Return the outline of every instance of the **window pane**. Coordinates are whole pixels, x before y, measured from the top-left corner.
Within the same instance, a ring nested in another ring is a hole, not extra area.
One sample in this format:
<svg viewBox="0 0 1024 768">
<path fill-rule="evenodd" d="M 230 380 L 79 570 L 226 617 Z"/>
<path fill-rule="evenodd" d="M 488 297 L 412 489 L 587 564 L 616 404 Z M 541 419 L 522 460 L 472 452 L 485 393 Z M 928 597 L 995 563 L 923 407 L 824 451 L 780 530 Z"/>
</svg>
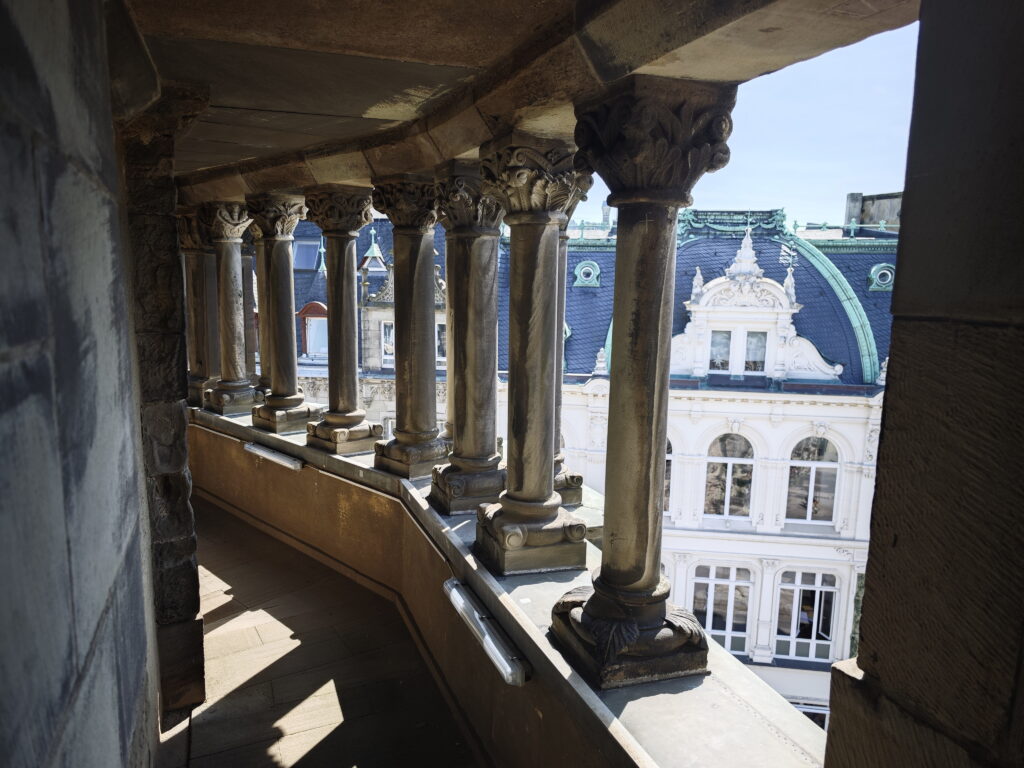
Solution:
<svg viewBox="0 0 1024 768">
<path fill-rule="evenodd" d="M 812 509 L 812 520 L 831 521 L 833 517 L 833 510 L 835 497 L 837 470 L 829 467 L 819 467 L 815 472 L 814 495 Z"/>
<path fill-rule="evenodd" d="M 792 615 L 795 592 L 791 590 L 785 589 L 781 591 L 778 615 L 777 634 L 780 636 L 791 636 L 792 632 Z"/>
<path fill-rule="evenodd" d="M 728 585 L 717 585 L 712 587 L 713 591 L 713 610 L 712 629 L 725 631 L 728 605 Z"/>
<path fill-rule="evenodd" d="M 663 508 L 666 512 L 670 510 L 671 488 L 671 459 L 667 459 L 665 463 L 665 473 L 663 491 Z"/>
<path fill-rule="evenodd" d="M 708 628 L 707 615 L 706 617 L 708 586 L 706 583 L 696 583 L 694 589 L 693 610 L 694 614 L 704 627 Z"/>
<path fill-rule="evenodd" d="M 717 456 L 735 458 L 754 458 L 754 453 L 752 447 L 749 442 L 742 436 L 735 434 L 723 434 L 712 441 L 708 451 L 708 456 Z"/>
<path fill-rule="evenodd" d="M 294 243 L 294 269 L 301 270 L 312 270 L 316 268 L 317 257 L 319 248 L 319 242 L 306 242 L 298 241 Z"/>
<path fill-rule="evenodd" d="M 719 579 L 726 579 L 726 580 L 730 578 L 730 567 L 716 567 L 715 572 L 715 577 Z"/>
<path fill-rule="evenodd" d="M 732 486 L 730 496 L 729 515 L 749 516 L 749 507 L 753 465 L 737 463 L 732 466 Z"/>
<path fill-rule="evenodd" d="M 795 656 L 801 657 L 805 657 L 805 658 L 810 656 L 810 642 L 797 642 L 795 645 L 795 650 L 793 654 Z"/>
<path fill-rule="evenodd" d="M 381 336 L 382 354 L 385 361 L 393 363 L 395 351 L 394 324 L 389 321 L 381 322 Z"/>
<path fill-rule="evenodd" d="M 781 579 L 782 583 L 786 583 L 791 584 L 795 583 L 795 572 L 788 571 L 783 573 Z"/>
<path fill-rule="evenodd" d="M 750 581 L 750 573 L 749 569 L 742 568 L 738 568 L 736 579 L 742 581 Z"/>
<path fill-rule="evenodd" d="M 732 651 L 745 652 L 746 648 L 746 637 L 733 637 L 730 642 L 730 647 L 728 648 Z"/>
<path fill-rule="evenodd" d="M 709 566 L 698 566 L 695 570 L 696 577 L 709 577 Z"/>
<path fill-rule="evenodd" d="M 817 618 L 817 639 L 832 640 L 833 606 L 834 592 L 825 591 L 820 593 L 819 600 L 819 614 Z"/>
<path fill-rule="evenodd" d="M 790 642 L 783 640 L 779 640 L 776 644 L 776 649 L 775 651 L 776 655 L 785 656 L 789 656 Z"/>
<path fill-rule="evenodd" d="M 720 463 L 709 463 L 707 467 L 706 490 L 704 513 L 710 515 L 724 515 L 724 507 L 727 465 Z"/>
<path fill-rule="evenodd" d="M 446 360 L 447 355 L 446 342 L 446 323 L 440 323 L 436 325 L 436 356 L 438 360 Z"/>
<path fill-rule="evenodd" d="M 831 647 L 829 643 L 820 643 L 816 645 L 815 652 L 815 659 L 829 660 L 831 653 Z"/>
<path fill-rule="evenodd" d="M 805 520 L 807 516 L 807 508 L 810 472 L 811 467 L 791 466 L 790 472 L 787 501 L 786 519 Z"/>
<path fill-rule="evenodd" d="M 731 340 L 731 332 L 725 331 L 712 331 L 711 340 L 710 362 L 709 365 L 710 370 L 719 371 L 729 371 L 729 364 Z"/>
<path fill-rule="evenodd" d="M 828 574 L 822 574 L 822 584 L 825 586 L 836 586 L 836 580 L 835 576 Z"/>
<path fill-rule="evenodd" d="M 749 596 L 749 588 L 745 586 L 737 586 L 734 588 L 733 605 L 733 615 L 732 630 L 735 632 L 745 632 L 747 625 L 747 612 Z"/>
<path fill-rule="evenodd" d="M 838 462 L 838 454 L 834 446 L 827 439 L 816 437 L 810 437 L 799 442 L 794 449 L 791 456 L 792 460 L 807 461 Z"/>
<path fill-rule="evenodd" d="M 800 583 L 807 585 L 814 585 L 816 582 L 816 574 L 807 572 L 801 573 L 801 578 Z"/>
<path fill-rule="evenodd" d="M 755 372 L 763 372 L 765 363 L 767 332 L 748 332 L 746 338 L 746 353 L 745 370 Z"/>
<path fill-rule="evenodd" d="M 803 638 L 810 638 L 812 635 L 812 622 L 815 606 L 815 598 L 816 592 L 813 590 L 800 590 L 798 593 L 800 597 L 799 605 L 798 624 L 798 637 Z"/>
</svg>

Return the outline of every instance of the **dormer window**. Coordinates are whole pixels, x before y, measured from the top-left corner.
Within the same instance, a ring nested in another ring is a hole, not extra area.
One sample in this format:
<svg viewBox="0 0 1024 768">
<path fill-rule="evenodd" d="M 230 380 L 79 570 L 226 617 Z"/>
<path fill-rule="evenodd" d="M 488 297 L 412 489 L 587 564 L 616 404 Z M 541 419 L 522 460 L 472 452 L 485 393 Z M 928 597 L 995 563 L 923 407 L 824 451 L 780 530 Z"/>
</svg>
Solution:
<svg viewBox="0 0 1024 768">
<path fill-rule="evenodd" d="M 730 331 L 712 331 L 709 367 L 710 371 L 722 371 L 726 372 L 730 371 L 731 339 L 732 335 Z"/>
<path fill-rule="evenodd" d="M 749 331 L 739 330 L 735 331 L 713 330 L 711 336 L 708 369 L 711 372 L 729 373 L 733 375 L 758 374 L 765 374 L 767 351 L 767 331 Z M 736 365 L 732 365 L 735 359 Z"/>
<path fill-rule="evenodd" d="M 580 261 L 574 269 L 575 277 L 574 287 L 600 287 L 600 266 L 595 262 L 590 260 Z"/>
<path fill-rule="evenodd" d="M 746 335 L 746 349 L 745 372 L 752 373 L 764 373 L 765 369 L 765 364 L 767 344 L 767 332 L 748 332 Z"/>
</svg>

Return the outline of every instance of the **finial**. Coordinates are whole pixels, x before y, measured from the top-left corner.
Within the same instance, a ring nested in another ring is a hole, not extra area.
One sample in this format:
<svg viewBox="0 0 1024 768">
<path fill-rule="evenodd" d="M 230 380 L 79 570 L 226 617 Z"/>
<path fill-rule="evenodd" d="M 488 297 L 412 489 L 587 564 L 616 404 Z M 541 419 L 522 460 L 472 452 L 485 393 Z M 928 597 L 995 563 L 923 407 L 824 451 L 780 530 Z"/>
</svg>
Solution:
<svg viewBox="0 0 1024 768">
<path fill-rule="evenodd" d="M 608 376 L 606 349 L 602 346 L 599 350 L 596 356 L 595 367 L 593 371 L 594 376 Z"/>
<path fill-rule="evenodd" d="M 370 231 L 371 241 L 371 246 L 375 244 L 376 242 L 376 232 L 375 228 L 371 227 Z"/>
<path fill-rule="evenodd" d="M 787 275 L 783 284 L 787 297 L 791 304 L 796 304 L 794 269 L 792 265 L 787 267 Z"/>
<path fill-rule="evenodd" d="M 878 226 L 879 231 L 883 231 L 882 232 L 886 231 L 886 227 L 887 223 L 886 220 L 880 220 Z"/>
<path fill-rule="evenodd" d="M 704 280 L 699 265 L 696 269 L 691 288 L 691 301 L 699 301 L 703 293 Z"/>
</svg>

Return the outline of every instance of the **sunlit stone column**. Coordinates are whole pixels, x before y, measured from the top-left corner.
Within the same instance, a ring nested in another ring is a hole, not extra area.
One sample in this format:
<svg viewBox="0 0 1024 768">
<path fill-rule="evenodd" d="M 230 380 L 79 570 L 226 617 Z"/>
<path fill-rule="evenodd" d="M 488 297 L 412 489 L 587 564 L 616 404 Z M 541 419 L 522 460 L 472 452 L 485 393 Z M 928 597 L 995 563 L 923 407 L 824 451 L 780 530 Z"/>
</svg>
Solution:
<svg viewBox="0 0 1024 768">
<path fill-rule="evenodd" d="M 188 378 L 187 403 L 195 407 L 203 407 L 209 381 L 220 367 L 214 361 L 214 357 L 219 357 L 219 349 L 213 343 L 217 337 L 216 328 L 209 321 L 210 315 L 216 313 L 215 285 L 208 285 L 207 274 L 207 246 L 197 209 L 179 209 L 176 215 L 179 247 L 182 254 L 185 279 Z M 211 302 L 213 306 L 213 313 L 209 312 Z"/>
<path fill-rule="evenodd" d="M 206 408 L 227 415 L 249 412 L 254 404 L 254 391 L 246 370 L 243 287 L 241 250 L 242 235 L 252 222 L 243 203 L 215 202 L 204 204 L 201 213 L 201 223 L 207 230 L 217 256 L 220 351 L 220 378 L 210 394 Z"/>
<path fill-rule="evenodd" d="M 439 213 L 446 230 L 446 262 L 448 322 L 448 395 L 452 442 L 450 464 L 434 468 L 430 499 L 445 512 L 475 511 L 481 503 L 494 503 L 504 488 L 505 471 L 498 468 L 500 456 L 497 450 L 496 416 L 497 408 L 497 289 L 498 241 L 504 210 L 496 200 L 482 193 L 479 163 L 453 160 L 438 169 L 436 186 Z"/>
<path fill-rule="evenodd" d="M 508 212 L 505 219 L 511 230 L 510 274 L 507 487 L 496 504 L 478 512 L 476 551 L 492 570 L 502 574 L 585 568 L 586 524 L 566 511 L 553 488 L 556 330 L 559 248 L 559 227 L 566 219 L 567 205 L 579 194 L 577 175 L 572 168 L 572 146 L 513 133 L 481 147 L 483 191 L 495 197 Z"/>
<path fill-rule="evenodd" d="M 326 243 L 326 261 L 328 329 L 328 408 L 321 420 L 307 423 L 307 444 L 335 453 L 342 454 L 370 451 L 383 433 L 381 425 L 367 422 L 359 401 L 358 340 L 358 279 L 356 240 L 360 229 L 372 221 L 371 204 L 372 189 L 332 184 L 308 189 L 305 194 L 310 217 L 323 231 Z"/>
<path fill-rule="evenodd" d="M 373 200 L 376 208 L 387 215 L 394 226 L 394 241 L 396 415 L 395 438 L 389 441 L 380 441 L 375 446 L 375 467 L 410 478 L 429 475 L 434 465 L 445 462 L 448 446 L 438 437 L 436 396 L 434 229 L 437 220 L 433 178 L 404 174 L 374 180 Z"/>
<path fill-rule="evenodd" d="M 271 391 L 271 372 L 273 355 L 271 327 L 269 319 L 269 263 L 262 232 L 259 226 L 254 221 L 249 230 L 252 238 L 255 257 L 256 301 L 258 316 L 257 336 L 260 364 L 259 377 L 255 387 L 258 398 L 265 398 Z"/>
<path fill-rule="evenodd" d="M 566 212 L 566 220 L 559 228 L 559 251 L 556 330 L 556 357 L 555 366 L 556 378 L 554 432 L 554 490 L 561 495 L 563 506 L 577 506 L 582 504 L 582 494 L 583 476 L 565 468 L 564 442 L 562 432 L 562 388 L 564 380 L 564 334 L 567 284 L 568 224 L 577 204 L 582 200 L 592 184 L 592 175 L 588 172 L 577 172 L 577 182 L 578 192 L 570 199 Z"/>
<path fill-rule="evenodd" d="M 306 208 L 302 195 L 274 194 L 247 195 L 248 209 L 262 233 L 268 272 L 267 289 L 267 306 L 261 309 L 262 319 L 267 322 L 271 354 L 270 368 L 271 392 L 265 396 L 264 405 L 252 409 L 253 426 L 280 433 L 306 430 L 306 422 L 319 416 L 322 408 L 304 402 L 304 397 L 298 386 L 292 241 L 294 230 L 300 220 L 305 218 Z"/>
<path fill-rule="evenodd" d="M 245 357 L 246 375 L 254 386 L 259 383 L 256 372 L 257 330 L 256 326 L 254 284 L 255 247 L 251 234 L 247 240 L 243 234 L 243 242 L 241 251 L 242 271 L 243 306 L 243 320 L 245 347 Z M 256 391 L 256 401 L 261 402 L 264 394 Z M 254 229 L 250 226 L 246 232 L 251 233 Z"/>
<path fill-rule="evenodd" d="M 704 672 L 707 664 L 707 639 L 692 613 L 667 603 L 671 586 L 660 570 L 667 408 L 678 207 L 691 205 L 690 190 L 704 172 L 720 169 L 727 161 L 735 86 L 631 76 L 598 103 L 577 107 L 577 162 L 594 168 L 610 187 L 609 205 L 619 206 L 614 303 L 603 552 L 601 568 L 594 573 L 593 585 L 568 592 L 554 608 L 552 629 L 565 648 L 569 659 L 600 688 Z"/>
</svg>

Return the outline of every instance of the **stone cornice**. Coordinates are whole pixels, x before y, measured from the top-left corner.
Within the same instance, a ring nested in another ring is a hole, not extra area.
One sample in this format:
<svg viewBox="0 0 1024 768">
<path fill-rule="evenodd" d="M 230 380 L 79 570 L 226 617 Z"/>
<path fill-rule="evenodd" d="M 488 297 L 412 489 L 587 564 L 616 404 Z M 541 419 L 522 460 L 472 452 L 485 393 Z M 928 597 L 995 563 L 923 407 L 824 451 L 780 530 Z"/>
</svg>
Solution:
<svg viewBox="0 0 1024 768">
<path fill-rule="evenodd" d="M 452 162 L 439 169 L 435 184 L 438 212 L 442 224 L 448 230 L 464 229 L 481 231 L 492 231 L 496 235 L 505 215 L 505 210 L 498 200 L 482 191 L 483 184 L 478 163 Z"/>
<path fill-rule="evenodd" d="M 354 234 L 372 221 L 372 189 L 368 188 L 331 184 L 306 189 L 306 203 L 308 207 L 308 218 L 318 225 L 325 234 Z"/>
<path fill-rule="evenodd" d="M 429 177 L 407 174 L 374 179 L 373 204 L 376 209 L 386 214 L 396 228 L 415 229 L 425 233 L 432 229 L 437 222 L 436 199 L 436 192 L 433 180 Z"/>
<path fill-rule="evenodd" d="M 200 223 L 206 230 L 210 239 L 214 242 L 240 242 L 245 231 L 249 228 L 253 221 L 245 204 L 236 202 L 215 202 L 202 205 L 200 213 Z"/>
<path fill-rule="evenodd" d="M 571 145 L 560 142 L 539 139 L 514 133 L 481 147 L 481 172 L 484 192 L 496 198 L 509 214 L 542 212 L 566 214 L 569 208 L 585 198 L 586 188 L 581 185 L 591 180 L 586 174 L 580 175 L 573 165 L 574 150 Z"/>
<path fill-rule="evenodd" d="M 576 160 L 577 167 L 596 170 L 612 191 L 608 202 L 613 205 L 625 202 L 653 202 L 684 206 L 692 205 L 691 190 L 702 174 L 723 168 L 729 160 L 729 149 L 726 143 L 732 131 L 731 110 L 735 103 L 736 86 L 683 81 L 634 75 L 599 102 L 577 108 L 575 141 L 579 148 Z"/>
<path fill-rule="evenodd" d="M 299 221 L 306 218 L 307 210 L 303 196 L 266 193 L 245 197 L 248 209 L 253 219 L 266 239 L 290 239 Z"/>
</svg>

